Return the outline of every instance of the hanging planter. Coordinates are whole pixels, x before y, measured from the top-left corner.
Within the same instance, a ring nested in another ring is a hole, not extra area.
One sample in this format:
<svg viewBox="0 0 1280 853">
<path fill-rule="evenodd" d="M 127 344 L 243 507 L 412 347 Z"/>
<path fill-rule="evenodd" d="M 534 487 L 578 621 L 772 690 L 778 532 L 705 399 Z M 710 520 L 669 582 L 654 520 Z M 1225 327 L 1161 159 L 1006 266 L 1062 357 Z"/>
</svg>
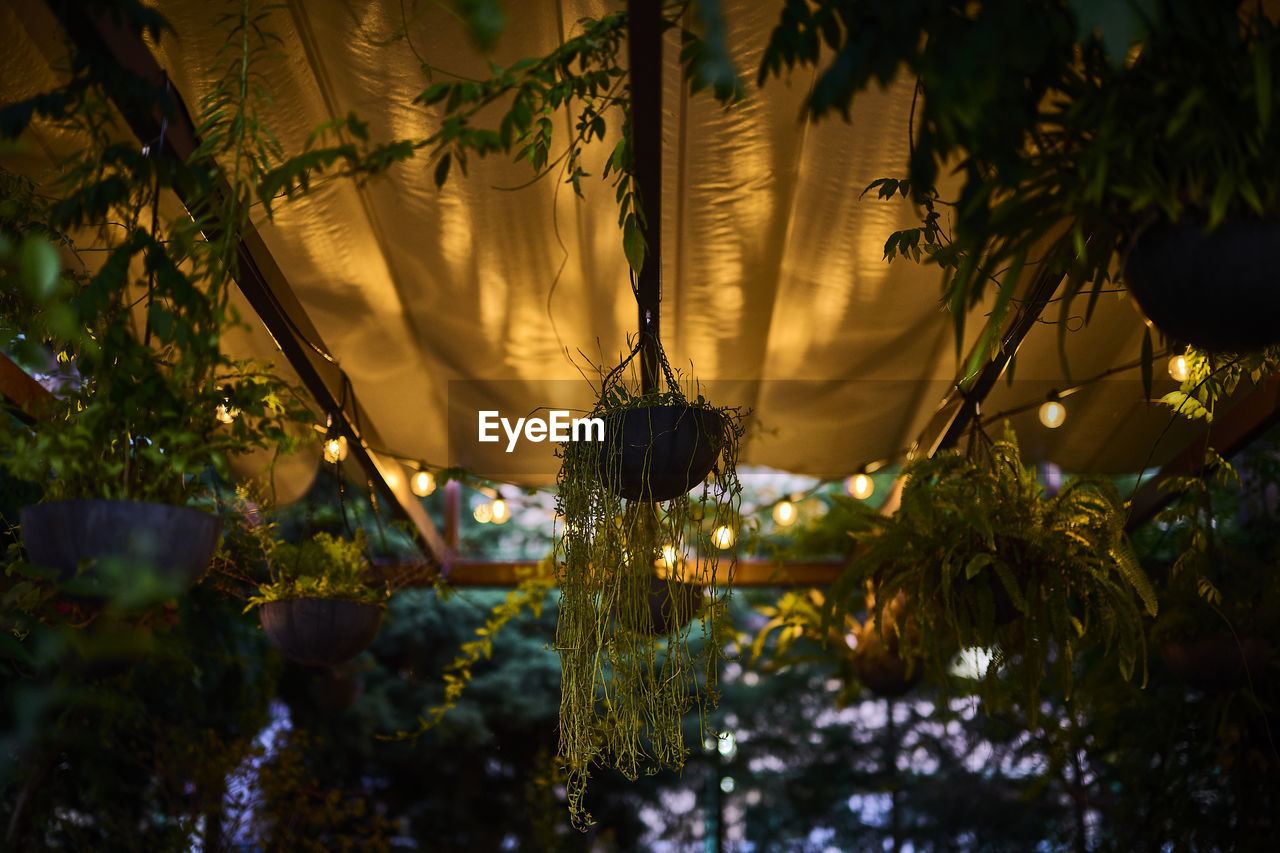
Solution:
<svg viewBox="0 0 1280 853">
<path fill-rule="evenodd" d="M 272 547 L 269 556 L 274 582 L 259 588 L 259 595 L 250 598 L 245 612 L 258 606 L 261 625 L 269 641 L 289 659 L 306 666 L 332 666 L 347 662 L 365 650 L 373 640 L 380 627 L 385 606 L 386 591 L 368 584 L 365 578 L 368 563 L 364 555 L 365 540 L 362 531 L 357 531 L 355 538 L 348 542 L 321 532 L 299 545 L 280 542 Z"/>
<path fill-rule="evenodd" d="M 1213 691 L 1227 691 L 1260 684 L 1265 675 L 1271 651 L 1271 645 L 1263 638 L 1246 636 L 1239 638 L 1229 632 L 1176 640 L 1167 640 L 1161 644 L 1161 656 L 1168 669 L 1183 682 L 1198 689 Z"/>
<path fill-rule="evenodd" d="M 56 501 L 28 506 L 22 509 L 20 517 L 23 542 L 33 564 L 57 570 L 64 580 L 74 577 L 82 567 L 89 568 L 108 560 L 115 561 L 134 571 L 150 569 L 186 588 L 195 582 L 209 566 L 218 543 L 222 523 L 219 517 L 188 507 L 128 500 L 83 499 Z"/>
<path fill-rule="evenodd" d="M 1110 650 L 1126 679 L 1147 660 L 1144 615 L 1156 615 L 1155 593 L 1124 534 L 1124 504 L 1113 484 L 1102 478 L 1076 478 L 1049 498 L 1031 470 L 1022 464 L 1015 436 L 1008 430 L 1002 441 L 976 443 L 970 456 L 946 453 L 908 463 L 899 508 L 889 517 L 867 510 L 851 534 L 861 550 L 833 586 L 830 599 L 835 616 L 846 613 L 862 602 L 865 585 L 902 591 L 916 605 L 894 609 L 896 652 L 906 658 L 916 656 L 939 677 L 945 677 L 956 647 L 994 649 L 1012 678 L 1025 687 L 1027 707 L 1033 714 L 1044 673 L 1050 668 L 1049 649 L 1053 647 L 1065 686 L 1070 686 L 1072 660 L 1083 648 L 1100 647 Z M 881 658 L 873 640 L 883 632 L 873 631 L 872 663 Z"/>
<path fill-rule="evenodd" d="M 851 653 L 853 673 L 862 684 L 875 695 L 884 698 L 897 698 L 907 693 L 919 683 L 923 675 L 923 661 L 906 650 L 919 647 L 918 631 L 903 618 L 910 604 L 907 596 L 899 591 L 886 605 L 876 610 L 874 597 L 868 589 L 866 596 L 868 616 L 854 631 L 857 641 Z M 912 632 L 901 643 L 900 634 L 904 631 Z"/>
<path fill-rule="evenodd" d="M 687 752 L 682 736 L 685 714 L 698 712 L 701 719 L 714 706 L 728 586 L 735 556 L 714 542 L 714 530 L 735 523 L 741 489 L 735 468 L 744 419 L 740 410 L 713 407 L 703 398 L 687 399 L 656 346 L 666 388 L 641 393 L 624 381 L 626 367 L 640 350 L 639 342 L 630 355 L 605 376 L 592 416 L 605 420 L 604 441 L 573 441 L 560 446 L 557 507 L 564 522 L 554 557 L 561 596 L 556 645 L 561 657 L 562 681 L 560 756 L 568 772 L 567 785 L 571 819 L 580 828 L 591 822 L 582 802 L 592 770 L 601 765 L 613 766 L 630 779 L 658 768 L 682 768 Z M 670 579 L 657 578 L 661 566 Z"/>
<path fill-rule="evenodd" d="M 1143 230 L 1134 242 L 1124 265 L 1124 284 L 1147 318 L 1168 337 L 1210 352 L 1245 352 L 1280 343 L 1280 325 L 1274 321 L 1280 314 L 1280 272 L 1272 260 L 1273 248 L 1280 243 L 1280 221 L 1255 219 L 1225 222 L 1207 234 L 1200 225 L 1159 222 Z"/>
<path fill-rule="evenodd" d="M 327 667 L 347 662 L 365 650 L 373 640 L 381 625 L 383 609 L 380 605 L 332 598 L 294 598 L 263 603 L 260 612 L 261 625 L 269 641 L 289 659 L 306 666 Z"/>
<path fill-rule="evenodd" d="M 665 405 L 657 404 L 605 413 L 605 449 L 600 458 L 601 475 L 609 489 L 627 500 L 667 501 L 688 492 L 704 480 L 714 466 L 724 442 L 724 417 L 716 410 L 684 404 Z"/>
<path fill-rule="evenodd" d="M 317 706 L 325 710 L 337 713 L 343 712 L 353 707 L 364 694 L 365 687 L 363 678 L 349 667 L 338 666 L 325 669 L 316 674 L 309 685 L 308 693 Z"/>
<path fill-rule="evenodd" d="M 684 630 L 704 604 L 707 592 L 702 585 L 685 581 L 662 578 L 655 575 L 650 579 L 647 603 L 648 622 L 637 629 L 656 637 L 662 637 Z"/>
</svg>

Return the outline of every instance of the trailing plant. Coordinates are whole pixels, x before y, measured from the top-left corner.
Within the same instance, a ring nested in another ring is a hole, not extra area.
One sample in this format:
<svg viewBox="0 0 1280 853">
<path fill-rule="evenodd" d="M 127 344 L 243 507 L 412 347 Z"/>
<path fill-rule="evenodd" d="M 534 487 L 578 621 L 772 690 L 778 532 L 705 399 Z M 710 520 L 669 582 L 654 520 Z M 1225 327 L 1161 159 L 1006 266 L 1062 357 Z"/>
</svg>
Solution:
<svg viewBox="0 0 1280 853">
<path fill-rule="evenodd" d="M 220 350 L 220 336 L 240 321 L 227 291 L 236 272 L 236 247 L 247 221 L 254 191 L 279 149 L 259 118 L 266 95 L 253 78 L 273 39 L 247 1 L 223 20 L 231 39 L 219 58 L 218 77 L 204 102 L 198 130 L 204 141 L 186 163 L 177 159 L 160 138 L 145 145 L 120 141 L 132 138 L 116 110 L 174 113 L 168 92 L 98 56 L 75 53 L 71 78 L 58 89 L 0 109 L 0 129 L 6 137 L 18 137 L 37 117 L 83 141 L 81 152 L 65 164 L 52 198 L 4 181 L 8 210 L 20 212 L 22 220 L 2 223 L 12 239 L 53 238 L 74 261 L 73 270 L 53 276 L 44 257 L 38 277 L 6 277 L 5 309 L 14 308 L 25 348 L 40 345 L 55 353 L 75 379 L 45 405 L 37 428 L 6 431 L 0 438 L 0 463 L 20 478 L 47 484 L 46 498 L 99 497 L 185 503 L 195 489 L 197 476 L 209 468 L 225 471 L 227 453 L 291 444 L 290 422 L 312 420 L 293 388 L 257 363 L 232 358 Z M 160 37 L 165 25 L 156 13 L 138 6 L 120 20 L 136 36 Z M 160 221 L 160 194 L 167 186 L 181 189 L 190 215 Z M 78 260 L 86 244 L 63 236 L 82 233 L 103 261 L 93 269 Z M 239 411 L 230 425 L 219 421 L 219 406 Z"/>
<path fill-rule="evenodd" d="M 515 587 L 491 609 L 483 625 L 476 629 L 475 638 L 460 645 L 456 656 L 444 668 L 442 676 L 444 687 L 444 702 L 428 709 L 426 713 L 418 718 L 418 728 L 412 731 L 401 731 L 384 739 L 415 739 L 440 723 L 448 713 L 456 707 L 472 680 L 472 669 L 479 661 L 492 659 L 495 639 L 506 626 L 527 612 L 534 619 L 540 618 L 547 596 L 556 585 L 552 558 L 548 556 L 533 569 L 518 570 L 518 581 Z M 454 592 L 442 577 L 434 584 L 442 601 L 448 601 Z"/>
<path fill-rule="evenodd" d="M 258 594 L 250 597 L 244 612 L 270 602 L 301 598 L 320 598 L 345 600 L 371 604 L 384 604 L 388 591 L 371 584 L 367 577 L 369 565 L 365 556 L 367 543 L 363 530 L 358 530 L 350 541 L 321 532 L 300 543 L 276 542 L 270 546 L 269 557 L 271 583 L 259 587 Z"/>
<path fill-rule="evenodd" d="M 861 549 L 831 589 L 829 614 L 841 618 L 853 602 L 862 603 L 864 586 L 870 583 L 884 601 L 901 591 L 913 604 L 900 615 L 897 639 L 903 657 L 919 655 L 935 672 L 944 673 L 955 648 L 989 648 L 994 656 L 986 681 L 1006 677 L 1025 688 L 1026 710 L 1035 717 L 1040 686 L 1054 654 L 1065 688 L 1069 691 L 1075 657 L 1089 646 L 1114 650 L 1119 671 L 1128 679 L 1140 665 L 1146 673 L 1145 615 L 1157 615 L 1156 596 L 1124 533 L 1124 505 L 1113 483 L 1100 477 L 1077 477 L 1048 497 L 1031 469 L 1022 464 L 1015 435 L 1008 428 L 1001 441 L 976 443 L 972 455 L 948 452 L 907 464 L 900 507 L 889 517 L 865 509 L 862 525 L 849 532 Z"/>
<path fill-rule="evenodd" d="M 1280 26 L 1254 3 L 1198 4 L 1163 2 L 1117 6 L 1068 0 L 992 0 L 914 5 L 799 0 L 788 2 L 761 61 L 760 81 L 802 64 L 820 67 L 804 110 L 813 119 L 835 110 L 846 116 L 852 99 L 874 82 L 884 85 L 902 72 L 916 77 L 918 101 L 908 174 L 873 183 L 883 197 L 897 192 L 921 205 L 923 225 L 890 235 L 885 255 L 923 256 L 944 268 L 943 295 L 955 321 L 958 350 L 967 314 L 994 290 L 996 301 L 970 371 L 999 346 L 999 332 L 1025 265 L 1034 263 L 1050 275 L 1066 275 L 1065 296 L 1088 292 L 1087 316 L 1114 278 L 1115 263 L 1143 228 L 1159 220 L 1212 230 L 1228 219 L 1274 218 L 1280 210 L 1280 178 L 1270 164 L 1280 138 L 1276 107 L 1280 94 Z M 939 217 L 938 174 L 952 168 L 962 177 L 958 198 L 950 200 L 949 229 Z M 1073 309 L 1064 298 L 1063 318 Z"/>
<path fill-rule="evenodd" d="M 640 773 L 682 767 L 688 752 L 681 733 L 686 713 L 697 712 L 701 727 L 718 699 L 718 667 L 726 640 L 724 619 L 735 557 L 715 546 L 712 536 L 722 526 L 736 525 L 741 486 L 736 471 L 744 415 L 738 408 L 712 407 L 700 394 L 690 403 L 658 348 L 667 388 L 644 394 L 627 385 L 625 369 L 640 350 L 639 342 L 629 356 L 604 377 L 591 416 L 618 423 L 619 413 L 662 405 L 684 405 L 716 416 L 721 429 L 698 436 L 713 447 L 718 458 L 709 476 L 690 486 L 694 490 L 661 503 L 624 499 L 615 491 L 621 452 L 606 430 L 605 441 L 579 440 L 562 444 L 556 508 L 564 522 L 555 546 L 556 574 L 561 593 L 556 645 L 561 658 L 560 758 L 566 768 L 570 818 L 580 829 L 592 823 L 582 800 L 594 767 L 611 765 L 632 780 Z M 649 596 L 654 576 L 665 577 L 672 600 L 680 600 L 679 581 L 707 584 L 708 592 L 697 623 L 671 620 L 664 635 L 656 636 Z M 693 624 L 700 624 L 701 642 L 693 642 Z"/>
<path fill-rule="evenodd" d="M 538 179 L 557 167 L 577 195 L 582 196 L 582 179 L 589 177 L 583 155 L 592 142 L 607 142 L 611 120 L 621 131 L 601 169 L 601 178 L 613 180 L 625 253 L 632 270 L 640 271 L 648 248 L 644 236 L 646 214 L 633 175 L 630 87 L 622 56 L 629 25 L 627 11 L 615 11 L 598 18 L 580 18 L 575 28 L 581 31 L 544 56 L 522 59 L 505 68 L 491 61 L 492 76 L 485 80 L 456 79 L 433 83 L 414 100 L 424 106 L 443 106 L 443 122 L 438 132 L 414 145 L 428 148 L 435 159 L 434 180 L 438 188 L 444 184 L 454 163 L 465 173 L 468 157 L 515 151 L 514 160 L 528 162 Z M 721 104 L 731 104 L 744 94 L 741 82 L 728 54 L 718 4 L 702 1 L 672 5 L 663 10 L 663 28 L 680 27 L 682 42 L 681 61 L 693 92 L 709 87 Z M 563 108 L 573 116 L 574 127 L 568 142 L 557 143 L 555 115 Z M 495 128 L 478 123 L 480 116 L 489 117 L 494 103 L 506 106 Z M 421 60 L 428 79 L 440 71 Z"/>
</svg>

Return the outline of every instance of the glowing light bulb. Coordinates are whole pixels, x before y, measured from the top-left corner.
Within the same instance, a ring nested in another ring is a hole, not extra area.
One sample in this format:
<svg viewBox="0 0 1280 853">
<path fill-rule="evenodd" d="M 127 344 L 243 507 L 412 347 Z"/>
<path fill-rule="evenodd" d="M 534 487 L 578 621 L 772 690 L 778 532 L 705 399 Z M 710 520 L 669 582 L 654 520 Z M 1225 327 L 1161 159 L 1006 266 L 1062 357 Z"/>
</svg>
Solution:
<svg viewBox="0 0 1280 853">
<path fill-rule="evenodd" d="M 1055 396 L 1045 402 L 1039 409 L 1039 419 L 1044 426 L 1051 429 L 1055 429 L 1059 427 L 1064 423 L 1066 415 L 1066 410 L 1062 403 Z"/>
<path fill-rule="evenodd" d="M 490 511 L 493 523 L 498 524 L 505 524 L 510 518 L 509 509 L 504 500 L 497 498 L 490 505 Z"/>
<path fill-rule="evenodd" d="M 344 460 L 348 454 L 348 441 L 346 437 L 341 435 L 330 436 L 325 439 L 323 446 L 323 453 L 325 461 L 334 464 L 336 464 Z"/>
<path fill-rule="evenodd" d="M 215 412 L 215 416 L 218 421 L 223 424 L 231 424 L 237 417 L 240 413 L 238 409 L 228 403 L 230 402 L 224 402 L 217 405 Z"/>
<path fill-rule="evenodd" d="M 715 546 L 722 550 L 726 550 L 733 546 L 736 539 L 736 534 L 732 529 L 725 525 L 721 525 L 714 530 L 712 536 L 712 541 Z"/>
<path fill-rule="evenodd" d="M 412 492 L 419 497 L 425 497 L 433 493 L 436 488 L 435 478 L 431 472 L 424 469 L 419 469 L 411 478 L 410 483 Z"/>
<path fill-rule="evenodd" d="M 1190 374 L 1190 366 L 1185 353 L 1171 357 L 1168 363 L 1168 371 L 1170 376 L 1175 380 L 1181 383 L 1186 381 Z"/>
<path fill-rule="evenodd" d="M 483 524 L 490 523 L 493 519 L 493 508 L 491 503 L 484 503 L 473 509 L 473 516 L 477 522 Z"/>
<path fill-rule="evenodd" d="M 673 544 L 667 544 L 663 546 L 662 557 L 662 561 L 668 569 L 673 569 L 678 565 L 680 556 L 677 550 Z"/>
<path fill-rule="evenodd" d="M 874 483 L 869 475 L 861 472 L 847 479 L 846 486 L 847 492 L 852 496 L 860 500 L 864 500 L 870 497 L 874 491 Z"/>
<path fill-rule="evenodd" d="M 794 504 L 788 500 L 784 500 L 775 505 L 772 514 L 774 521 L 783 527 L 792 524 L 796 519 L 796 509 Z"/>
</svg>

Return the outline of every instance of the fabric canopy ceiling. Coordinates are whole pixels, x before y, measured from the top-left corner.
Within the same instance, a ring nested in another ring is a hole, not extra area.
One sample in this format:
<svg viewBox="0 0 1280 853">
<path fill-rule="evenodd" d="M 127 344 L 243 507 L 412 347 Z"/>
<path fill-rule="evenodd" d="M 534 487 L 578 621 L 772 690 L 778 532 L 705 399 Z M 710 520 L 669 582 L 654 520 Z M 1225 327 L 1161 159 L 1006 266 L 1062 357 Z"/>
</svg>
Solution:
<svg viewBox="0 0 1280 853">
<path fill-rule="evenodd" d="M 842 477 L 871 462 L 900 459 L 925 428 L 959 372 L 950 317 L 939 307 L 939 269 L 881 257 L 887 235 L 916 221 L 908 203 L 858 197 L 869 182 L 905 172 L 913 81 L 905 77 L 858 98 L 849 121 L 802 122 L 799 107 L 813 80 L 810 70 L 754 87 L 755 69 L 782 4 L 722 0 L 733 58 L 748 83 L 747 99 L 726 111 L 706 94 L 690 95 L 678 63 L 679 33 L 668 32 L 664 54 L 662 335 L 672 366 L 697 379 L 714 402 L 752 408 L 754 424 L 740 461 L 822 477 Z M 348 374 L 378 451 L 532 484 L 553 482 L 556 462 L 544 443 L 534 464 L 506 471 L 500 450 L 460 440 L 483 407 L 517 418 L 546 406 L 590 406 L 590 393 L 579 368 L 614 364 L 638 325 L 611 185 L 598 177 L 612 145 L 588 149 L 582 199 L 555 174 L 530 185 L 531 171 L 500 156 L 474 161 L 437 191 L 426 153 L 363 185 L 326 179 L 258 225 L 268 248 L 324 346 Z M 427 137 L 439 127 L 440 111 L 411 103 L 429 82 L 414 51 L 436 67 L 435 80 L 488 76 L 488 62 L 441 3 L 293 1 L 272 15 L 268 27 L 282 38 L 282 56 L 262 69 L 275 101 L 266 119 L 288 152 L 300 150 L 314 126 L 352 111 L 368 123 L 374 140 Z M 1123 471 L 1163 458 L 1149 454 L 1169 415 L 1146 404 L 1136 367 L 1069 397 L 1066 426 L 1051 432 L 1038 426 L 1033 408 L 1014 417 L 1029 458 L 1050 460 L 1069 470 Z M 1059 365 L 1057 325 L 1037 324 L 1018 353 L 1013 382 L 1001 381 L 983 406 L 983 416 L 1034 403 L 1048 393 L 1139 359 L 1142 318 L 1119 296 L 1104 298 L 1088 328 L 1067 331 L 1070 380 Z M 167 0 L 156 4 L 174 26 L 153 52 L 193 111 L 210 88 L 209 71 L 226 38 L 209 3 Z M 2 11 L 4 101 L 51 86 L 62 51 L 58 28 L 42 3 L 18 2 Z M 508 20 L 493 58 L 499 65 L 546 54 L 575 32 L 575 21 L 616 9 L 606 3 L 507 3 Z M 76 142 L 40 126 L 27 153 L 10 159 L 37 176 Z M 232 344 L 246 353 L 277 355 L 265 329 Z M 967 353 L 982 317 L 978 310 L 968 325 Z M 574 116 L 562 112 L 560 133 L 567 140 Z"/>
</svg>

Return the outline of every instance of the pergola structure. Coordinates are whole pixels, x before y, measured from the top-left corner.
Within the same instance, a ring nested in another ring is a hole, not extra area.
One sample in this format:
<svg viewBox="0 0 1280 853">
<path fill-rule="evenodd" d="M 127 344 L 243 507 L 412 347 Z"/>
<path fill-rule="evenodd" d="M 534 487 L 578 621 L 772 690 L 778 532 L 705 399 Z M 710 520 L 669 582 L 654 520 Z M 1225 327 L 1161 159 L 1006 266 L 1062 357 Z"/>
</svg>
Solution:
<svg viewBox="0 0 1280 853">
<path fill-rule="evenodd" d="M 249 229 L 239 247 L 241 295 L 261 324 L 228 344 L 238 352 L 286 364 L 350 441 L 352 461 L 382 497 L 416 528 L 425 561 L 457 583 L 508 584 L 519 564 L 458 562 L 446 531 L 438 531 L 408 486 L 413 459 L 530 486 L 550 483 L 555 465 L 546 444 L 517 471 L 457 437 L 481 407 L 521 415 L 548 405 L 581 405 L 587 398 L 579 370 L 587 361 L 608 365 L 646 315 L 661 316 L 666 351 L 720 401 L 751 407 L 758 427 L 744 446 L 743 462 L 829 478 L 957 444 L 973 425 L 1010 417 L 1029 457 L 1079 471 L 1121 472 L 1160 464 L 1182 473 L 1198 467 L 1203 437 L 1147 402 L 1137 373 L 1143 321 L 1123 298 L 1103 299 L 1087 326 L 1071 321 L 1064 343 L 1070 378 L 1060 364 L 1056 278 L 1028 266 L 998 354 L 970 378 L 961 376 L 949 319 L 938 306 L 938 270 L 881 256 L 887 233 L 914 223 L 909 204 L 859 198 L 869 181 L 903 172 L 914 100 L 910 79 L 861 98 L 847 122 L 804 123 L 798 114 L 809 76 L 749 88 L 746 100 L 726 110 L 705 95 L 691 95 L 678 60 L 678 35 L 660 28 L 657 4 L 634 1 L 630 76 L 636 126 L 637 179 L 647 198 L 659 198 L 649 235 L 652 254 L 632 295 L 610 186 L 589 178 L 580 199 L 554 175 L 529 185 L 525 167 L 492 156 L 436 190 L 425 156 L 367 184 L 322 183 Z M 407 17 L 398 3 L 347 4 L 290 2 L 277 20 L 286 53 L 266 76 L 277 101 L 272 123 L 287 149 L 319 123 L 355 111 L 379 138 L 430 136 L 439 116 L 410 101 L 427 83 L 420 57 L 451 74 L 484 76 L 487 68 L 454 19 L 435 7 Z M 192 107 L 208 89 L 206 73 L 223 41 L 205 4 L 172 0 L 158 5 L 182 36 L 153 46 L 67 2 L 7 3 L 2 10 L 4 100 L 13 101 L 49 86 L 63 57 L 62 40 L 106 48 L 119 64 L 172 89 L 177 114 L 123 114 L 130 132 L 184 158 L 198 145 Z M 563 0 L 544 6 L 515 4 L 494 60 L 503 65 L 554 49 L 600 4 Z M 1237 401 L 1214 425 L 1214 445 L 1229 453 L 1280 417 L 1280 385 L 1273 380 Z M 751 2 L 723 2 L 733 59 L 748 77 L 757 66 L 776 11 Z M 826 583 L 840 566 L 745 563 L 737 583 Z M 76 145 L 75 139 L 46 128 L 13 166 L 38 179 Z M 1050 390 L 1070 391 L 1070 424 L 1050 433 L 1034 423 L 1034 409 Z M 0 391 L 20 408 L 44 391 L 30 377 L 0 358 Z M 1135 496 L 1131 525 L 1149 518 L 1161 499 L 1150 485 Z M 298 479 L 309 482 L 317 460 L 302 460 Z M 982 317 L 974 316 L 962 348 L 971 348 Z M 586 151 L 593 164 L 605 161 L 607 147 Z"/>
</svg>

